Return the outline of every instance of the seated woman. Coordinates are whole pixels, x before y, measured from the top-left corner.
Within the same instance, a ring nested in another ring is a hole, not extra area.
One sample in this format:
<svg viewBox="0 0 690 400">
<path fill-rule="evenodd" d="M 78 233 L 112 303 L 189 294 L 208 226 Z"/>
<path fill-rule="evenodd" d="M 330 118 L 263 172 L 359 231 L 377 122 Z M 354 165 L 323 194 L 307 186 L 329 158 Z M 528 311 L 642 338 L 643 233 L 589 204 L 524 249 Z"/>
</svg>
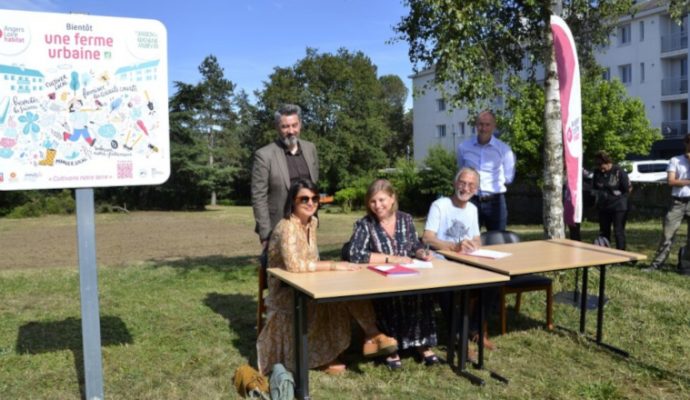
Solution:
<svg viewBox="0 0 690 400">
<path fill-rule="evenodd" d="M 349 301 L 323 304 L 308 303 L 308 330 L 309 351 L 308 364 L 310 368 L 322 367 L 328 373 L 336 374 L 345 371 L 345 365 L 338 361 L 338 356 L 349 347 L 351 336 L 350 320 L 354 319 L 363 329 L 365 336 L 363 351 L 365 356 L 372 357 L 394 353 L 397 349 L 397 341 L 380 333 L 376 325 L 373 308 L 370 301 Z M 270 237 L 268 251 L 268 267 L 282 268 L 291 272 L 306 273 L 322 271 L 352 271 L 360 269 L 359 265 L 341 261 L 319 261 L 316 237 L 317 219 L 314 215 L 318 209 L 319 193 L 317 186 L 309 180 L 297 180 L 290 188 L 283 218 L 276 226 Z M 294 371 L 294 343 L 293 324 L 294 296 L 292 288 L 281 286 L 280 281 L 269 275 L 269 293 L 266 299 L 267 321 L 257 340 L 258 366 L 262 374 L 267 374 L 277 362 Z"/>
<path fill-rule="evenodd" d="M 411 215 L 397 210 L 398 206 L 395 192 L 390 182 L 384 179 L 378 179 L 369 186 L 366 196 L 367 215 L 356 222 L 350 242 L 349 260 L 353 262 L 373 264 L 396 263 L 411 263 L 413 257 L 428 261 L 432 258 L 419 240 Z M 439 362 L 438 358 L 429 347 L 437 345 L 436 325 L 434 318 L 435 301 L 433 295 L 418 295 L 373 300 L 379 326 L 383 332 L 396 338 L 401 349 L 415 348 L 420 358 L 427 365 L 433 365 Z M 386 362 L 390 369 L 399 369 L 402 365 L 398 353 L 388 356 Z"/>
</svg>

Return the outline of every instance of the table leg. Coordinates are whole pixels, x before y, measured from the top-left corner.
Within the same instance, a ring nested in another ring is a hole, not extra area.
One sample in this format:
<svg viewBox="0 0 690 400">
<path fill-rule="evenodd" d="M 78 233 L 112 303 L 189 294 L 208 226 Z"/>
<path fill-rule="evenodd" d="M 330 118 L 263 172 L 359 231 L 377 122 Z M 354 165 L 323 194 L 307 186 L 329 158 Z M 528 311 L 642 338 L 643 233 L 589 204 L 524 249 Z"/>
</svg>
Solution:
<svg viewBox="0 0 690 400">
<path fill-rule="evenodd" d="M 483 339 L 485 334 L 484 329 L 485 314 L 484 295 L 484 289 L 480 289 L 478 298 L 479 306 L 479 322 L 478 341 L 477 339 L 478 347 L 478 361 L 474 366 L 479 369 L 484 369 L 484 341 Z M 508 379 L 497 373 L 493 371 L 489 370 L 490 375 L 491 377 L 504 383 L 509 383 Z"/>
<path fill-rule="evenodd" d="M 451 294 L 451 308 L 450 306 L 451 313 L 450 318 L 449 337 L 447 351 L 447 361 L 451 368 L 455 368 L 455 354 L 457 343 L 457 326 L 459 322 L 459 312 L 458 308 L 459 298 L 459 292 L 454 290 Z"/>
<path fill-rule="evenodd" d="M 587 292 L 588 288 L 587 284 L 588 282 L 588 268 L 583 268 L 582 279 L 582 291 L 580 299 L 581 303 L 580 318 L 580 334 L 584 334 L 585 332 L 586 311 L 587 307 L 587 300 L 588 296 Z"/>
<path fill-rule="evenodd" d="M 296 372 L 297 376 L 296 382 L 295 394 L 298 399 L 310 399 L 309 393 L 308 364 L 308 345 L 307 341 L 308 335 L 307 312 L 307 300 L 303 293 L 298 290 L 294 290 L 294 300 L 295 304 L 294 321 L 295 353 Z"/>
<path fill-rule="evenodd" d="M 459 366 L 457 370 L 457 374 L 466 378 L 472 383 L 476 385 L 482 386 L 486 383 L 484 380 L 468 372 L 466 366 L 467 362 L 468 344 L 468 329 L 469 321 L 468 314 L 469 304 L 468 290 L 462 290 L 462 297 L 461 305 L 462 313 L 462 325 L 460 339 L 460 345 Z"/>
<path fill-rule="evenodd" d="M 600 268 L 599 297 L 598 302 L 597 327 L 596 336 L 596 340 L 595 340 L 597 344 L 625 357 L 629 357 L 629 353 L 623 350 L 619 349 L 615 347 L 602 342 L 603 330 L 603 320 L 605 297 L 605 288 L 606 270 L 606 266 L 602 265 Z"/>
</svg>

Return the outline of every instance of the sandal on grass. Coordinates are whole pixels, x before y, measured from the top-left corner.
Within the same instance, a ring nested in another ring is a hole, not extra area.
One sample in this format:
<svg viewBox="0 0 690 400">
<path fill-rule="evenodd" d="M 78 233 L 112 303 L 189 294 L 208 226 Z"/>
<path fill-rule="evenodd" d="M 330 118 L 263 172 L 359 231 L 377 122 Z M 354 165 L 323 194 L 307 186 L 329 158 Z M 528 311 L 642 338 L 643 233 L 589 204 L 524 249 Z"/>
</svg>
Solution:
<svg viewBox="0 0 690 400">
<path fill-rule="evenodd" d="M 336 359 L 331 362 L 323 366 L 318 368 L 320 370 L 324 372 L 329 375 L 340 375 L 346 372 L 346 365 L 341 362 L 337 359 Z"/>
<path fill-rule="evenodd" d="M 424 363 L 426 367 L 427 366 L 431 366 L 436 365 L 440 363 L 440 361 L 437 355 L 435 354 L 430 350 L 428 350 L 418 353 L 419 357 L 419 361 Z"/>
<path fill-rule="evenodd" d="M 393 338 L 387 336 L 382 333 L 380 333 L 365 341 L 363 347 L 363 355 L 368 358 L 370 358 L 388 355 L 395 353 L 397 350 L 397 341 Z"/>
<path fill-rule="evenodd" d="M 402 367 L 402 363 L 400 358 L 397 354 L 393 357 L 387 357 L 385 361 L 388 368 L 392 371 L 400 370 Z"/>
</svg>

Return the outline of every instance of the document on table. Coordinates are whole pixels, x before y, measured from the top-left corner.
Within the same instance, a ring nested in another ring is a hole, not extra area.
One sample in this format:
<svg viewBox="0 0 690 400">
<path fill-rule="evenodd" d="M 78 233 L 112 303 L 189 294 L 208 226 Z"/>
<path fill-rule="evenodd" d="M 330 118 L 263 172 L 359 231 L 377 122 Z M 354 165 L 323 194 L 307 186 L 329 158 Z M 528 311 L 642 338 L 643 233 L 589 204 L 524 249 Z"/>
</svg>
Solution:
<svg viewBox="0 0 690 400">
<path fill-rule="evenodd" d="M 424 261 L 416 259 L 413 259 L 411 263 L 403 264 L 399 264 L 405 267 L 417 269 L 429 269 L 433 268 L 433 264 L 429 261 Z"/>
<path fill-rule="evenodd" d="M 466 254 L 473 256 L 494 259 L 499 259 L 510 256 L 511 254 L 510 253 L 492 250 L 484 249 L 477 249 L 477 250 Z"/>
</svg>

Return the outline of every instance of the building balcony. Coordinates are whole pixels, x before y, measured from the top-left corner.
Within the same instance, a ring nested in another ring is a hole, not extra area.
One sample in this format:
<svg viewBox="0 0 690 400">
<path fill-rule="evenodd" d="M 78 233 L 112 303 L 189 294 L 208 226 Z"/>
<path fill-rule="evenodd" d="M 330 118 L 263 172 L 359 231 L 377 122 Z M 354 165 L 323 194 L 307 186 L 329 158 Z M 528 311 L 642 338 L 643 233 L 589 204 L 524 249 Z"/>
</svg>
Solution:
<svg viewBox="0 0 690 400">
<path fill-rule="evenodd" d="M 662 79 L 662 96 L 684 94 L 688 93 L 688 76 L 679 76 L 681 77 L 666 78 Z"/>
<path fill-rule="evenodd" d="M 688 34 L 685 32 L 669 35 L 665 35 L 661 37 L 661 53 L 687 49 L 688 47 Z"/>
<path fill-rule="evenodd" d="M 675 121 L 666 121 L 662 122 L 661 129 L 662 134 L 665 139 L 672 139 L 681 138 L 685 136 L 688 132 L 688 120 L 677 120 Z"/>
</svg>

